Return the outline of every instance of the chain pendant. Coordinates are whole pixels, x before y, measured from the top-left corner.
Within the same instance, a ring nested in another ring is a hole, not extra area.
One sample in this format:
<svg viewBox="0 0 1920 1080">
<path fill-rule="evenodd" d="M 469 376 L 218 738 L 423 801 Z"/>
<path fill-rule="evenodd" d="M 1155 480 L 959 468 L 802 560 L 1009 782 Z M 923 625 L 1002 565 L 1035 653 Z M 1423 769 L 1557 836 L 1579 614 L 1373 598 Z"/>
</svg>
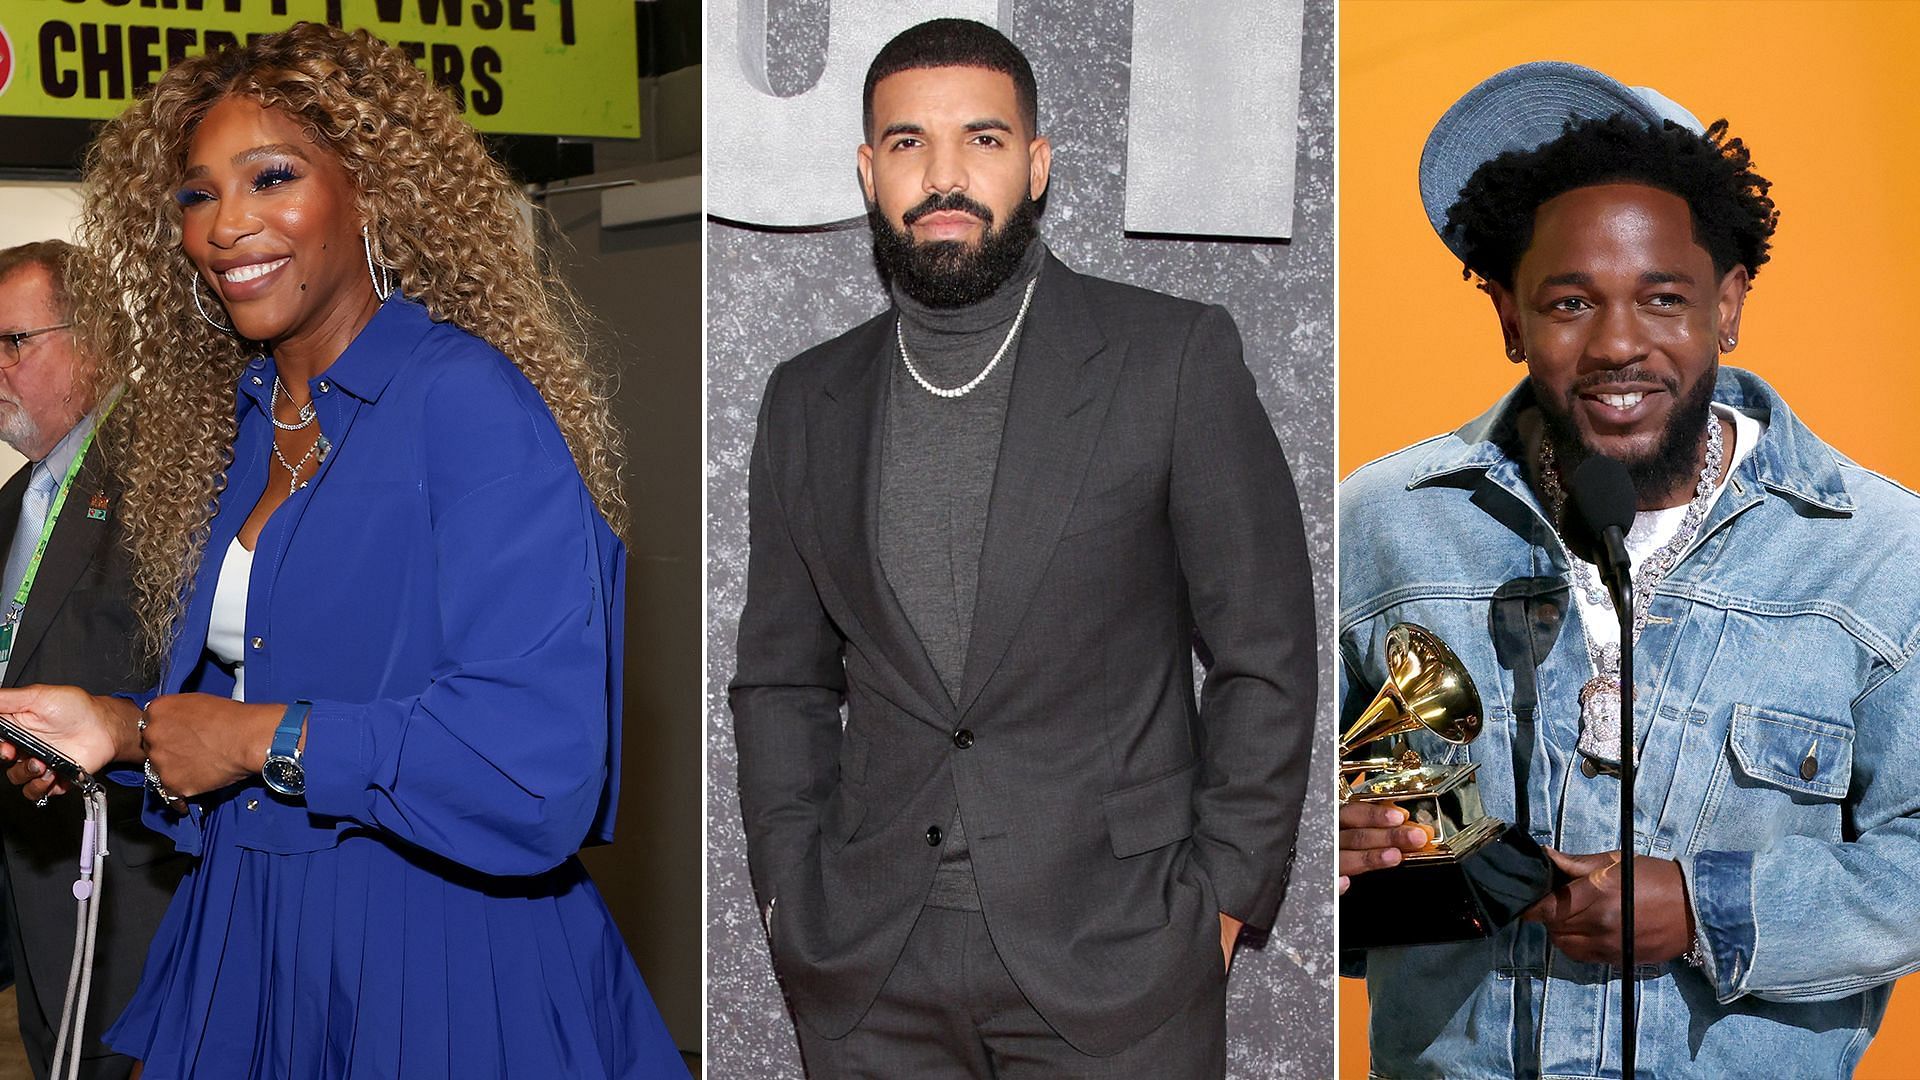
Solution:
<svg viewBox="0 0 1920 1080">
<path fill-rule="evenodd" d="M 1630 633 L 1636 643 L 1648 622 L 1654 592 L 1676 565 L 1704 522 L 1724 460 L 1723 426 L 1716 413 L 1709 411 L 1706 427 L 1706 453 L 1693 496 L 1673 538 L 1643 560 L 1634 586 Z M 1589 639 L 1589 660 L 1594 673 L 1579 692 L 1581 725 L 1577 749 L 1591 764 L 1618 767 L 1622 697 L 1620 645 L 1597 646 Z M 1539 458 L 1542 493 L 1555 520 L 1562 516 L 1566 500 L 1551 442 L 1542 441 Z M 1567 550 L 1574 585 L 1593 606 L 1613 610 L 1612 599 L 1599 580 L 1595 568 Z"/>
</svg>

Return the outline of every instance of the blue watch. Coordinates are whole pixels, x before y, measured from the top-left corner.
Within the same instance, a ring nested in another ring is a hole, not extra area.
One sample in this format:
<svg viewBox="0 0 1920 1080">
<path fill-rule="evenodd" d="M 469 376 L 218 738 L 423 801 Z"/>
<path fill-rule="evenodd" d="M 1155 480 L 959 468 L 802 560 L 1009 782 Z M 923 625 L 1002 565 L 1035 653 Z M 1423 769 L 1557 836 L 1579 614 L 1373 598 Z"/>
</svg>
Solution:
<svg viewBox="0 0 1920 1080">
<path fill-rule="evenodd" d="M 306 701 L 296 701 L 288 706 L 275 732 L 262 773 L 266 785 L 275 792 L 288 796 L 302 796 L 305 790 L 304 775 L 299 747 L 300 736 L 312 704 Z"/>
</svg>

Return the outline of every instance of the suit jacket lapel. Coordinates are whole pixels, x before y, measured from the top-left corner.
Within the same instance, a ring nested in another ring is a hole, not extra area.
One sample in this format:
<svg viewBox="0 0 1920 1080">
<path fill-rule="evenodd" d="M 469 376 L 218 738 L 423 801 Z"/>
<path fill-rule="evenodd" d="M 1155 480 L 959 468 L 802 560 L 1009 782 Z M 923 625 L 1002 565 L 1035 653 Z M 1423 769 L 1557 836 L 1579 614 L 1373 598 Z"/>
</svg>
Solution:
<svg viewBox="0 0 1920 1080">
<path fill-rule="evenodd" d="M 970 709 L 1010 646 L 1072 508 L 1089 463 L 1125 348 L 1109 347 L 1090 314 L 1078 276 L 1051 256 L 1047 261 L 1019 347 L 989 509 L 973 623 L 958 709 L 962 717 Z"/>
<path fill-rule="evenodd" d="M 105 492 L 98 445 L 87 448 L 87 457 L 73 481 L 51 535 L 15 638 L 5 680 L 6 686 L 16 685 L 68 594 L 110 535 L 109 522 L 89 515 L 94 495 Z M 9 503 L 8 537 L 17 523 L 20 503 L 17 499 Z"/>
<path fill-rule="evenodd" d="M 896 674 L 911 701 L 895 701 L 931 722 L 945 723 L 953 705 L 878 562 L 878 506 L 888 381 L 891 370 L 893 320 L 879 319 L 848 345 L 849 361 L 825 385 L 809 409 L 807 461 L 815 537 L 834 583 L 879 653 L 875 668 Z"/>
<path fill-rule="evenodd" d="M 18 524 L 25 492 L 30 481 L 31 463 L 21 466 L 0 488 L 0 537 L 11 543 L 11 537 Z M 0 565 L 3 565 L 8 552 L 0 551 Z M 0 604 L 12 598 L 0 598 Z"/>
<path fill-rule="evenodd" d="M 0 490 L 0 539 L 6 539 L 10 545 L 15 530 L 18 526 L 24 495 L 30 481 L 31 463 L 22 465 Z M 18 685 L 18 676 L 23 665 L 9 661 L 4 679 L 0 679 L 0 684 L 9 687 Z M 0 612 L 11 600 L 11 596 L 0 597 Z M 9 552 L 0 550 L 0 566 L 3 566 Z M 20 650 L 16 647 L 14 654 L 19 656 Z"/>
</svg>

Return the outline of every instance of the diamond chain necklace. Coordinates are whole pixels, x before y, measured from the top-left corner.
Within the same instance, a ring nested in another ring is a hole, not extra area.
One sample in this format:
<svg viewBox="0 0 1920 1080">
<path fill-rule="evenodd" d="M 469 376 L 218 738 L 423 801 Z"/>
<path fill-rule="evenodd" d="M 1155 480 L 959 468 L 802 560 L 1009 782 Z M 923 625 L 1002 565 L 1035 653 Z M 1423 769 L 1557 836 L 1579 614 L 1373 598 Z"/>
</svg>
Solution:
<svg viewBox="0 0 1920 1080">
<path fill-rule="evenodd" d="M 968 382 L 957 388 L 939 388 L 924 377 L 914 365 L 909 353 L 904 336 L 904 319 L 896 318 L 896 332 L 901 358 L 910 376 L 926 391 L 938 397 L 950 399 L 962 397 L 977 388 L 997 366 L 1008 351 L 1020 329 L 1038 281 L 1038 275 L 1026 287 L 1018 314 L 1006 337 L 985 368 Z"/>
<path fill-rule="evenodd" d="M 1648 620 L 1653 593 L 1678 562 L 1704 522 L 1725 459 L 1722 423 L 1710 409 L 1706 426 L 1707 444 L 1705 460 L 1692 498 L 1675 535 L 1642 562 L 1633 595 L 1632 640 L 1637 643 Z M 1619 643 L 1596 644 L 1591 633 L 1585 635 L 1594 676 L 1583 686 L 1579 696 L 1582 720 L 1579 749 L 1585 756 L 1605 764 L 1618 765 L 1621 681 Z M 1551 442 L 1543 439 L 1539 456 L 1541 490 L 1555 523 L 1562 520 L 1566 499 Z M 1599 581 L 1596 569 L 1566 548 L 1577 586 L 1591 604 L 1613 611 L 1612 597 Z"/>
<path fill-rule="evenodd" d="M 312 401 L 302 405 L 296 405 L 277 374 L 276 374 L 268 411 L 270 419 L 276 428 L 286 431 L 295 431 L 302 430 L 313 423 L 317 414 Z M 282 397 L 286 399 L 290 406 L 294 406 L 300 418 L 300 423 L 287 423 L 279 421 L 275 412 L 275 402 Z"/>
<path fill-rule="evenodd" d="M 276 375 L 268 410 L 269 418 L 275 428 L 284 431 L 300 431 L 312 425 L 317 420 L 317 411 L 312 401 L 296 405 L 278 375 Z M 332 445 L 322 432 L 297 464 L 289 461 L 278 446 L 277 437 L 270 440 L 272 455 L 289 474 L 289 496 L 306 486 L 307 481 L 300 480 L 300 472 L 317 455 L 323 463 Z M 275 405 L 282 396 L 295 408 L 301 420 L 297 423 L 287 423 L 280 421 L 275 413 Z"/>
</svg>

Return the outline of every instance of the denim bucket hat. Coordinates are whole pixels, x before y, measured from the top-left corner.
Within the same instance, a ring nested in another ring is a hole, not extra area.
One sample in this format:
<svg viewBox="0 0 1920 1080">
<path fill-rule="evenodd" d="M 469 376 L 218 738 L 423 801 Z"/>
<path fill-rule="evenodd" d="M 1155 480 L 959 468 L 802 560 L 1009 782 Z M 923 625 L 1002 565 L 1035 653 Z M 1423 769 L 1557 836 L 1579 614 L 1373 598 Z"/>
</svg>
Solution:
<svg viewBox="0 0 1920 1080">
<path fill-rule="evenodd" d="M 1690 112 L 1651 88 L 1631 87 L 1590 68 L 1559 61 L 1534 61 L 1503 70 L 1475 86 L 1446 111 L 1436 124 L 1423 149 L 1419 170 L 1420 196 L 1431 225 L 1457 257 L 1463 255 L 1457 239 L 1445 232 L 1447 213 L 1476 168 L 1504 152 L 1532 150 L 1560 136 L 1569 118 L 1601 119 L 1621 112 L 1654 127 L 1667 120 L 1700 134 L 1704 128 Z"/>
</svg>

